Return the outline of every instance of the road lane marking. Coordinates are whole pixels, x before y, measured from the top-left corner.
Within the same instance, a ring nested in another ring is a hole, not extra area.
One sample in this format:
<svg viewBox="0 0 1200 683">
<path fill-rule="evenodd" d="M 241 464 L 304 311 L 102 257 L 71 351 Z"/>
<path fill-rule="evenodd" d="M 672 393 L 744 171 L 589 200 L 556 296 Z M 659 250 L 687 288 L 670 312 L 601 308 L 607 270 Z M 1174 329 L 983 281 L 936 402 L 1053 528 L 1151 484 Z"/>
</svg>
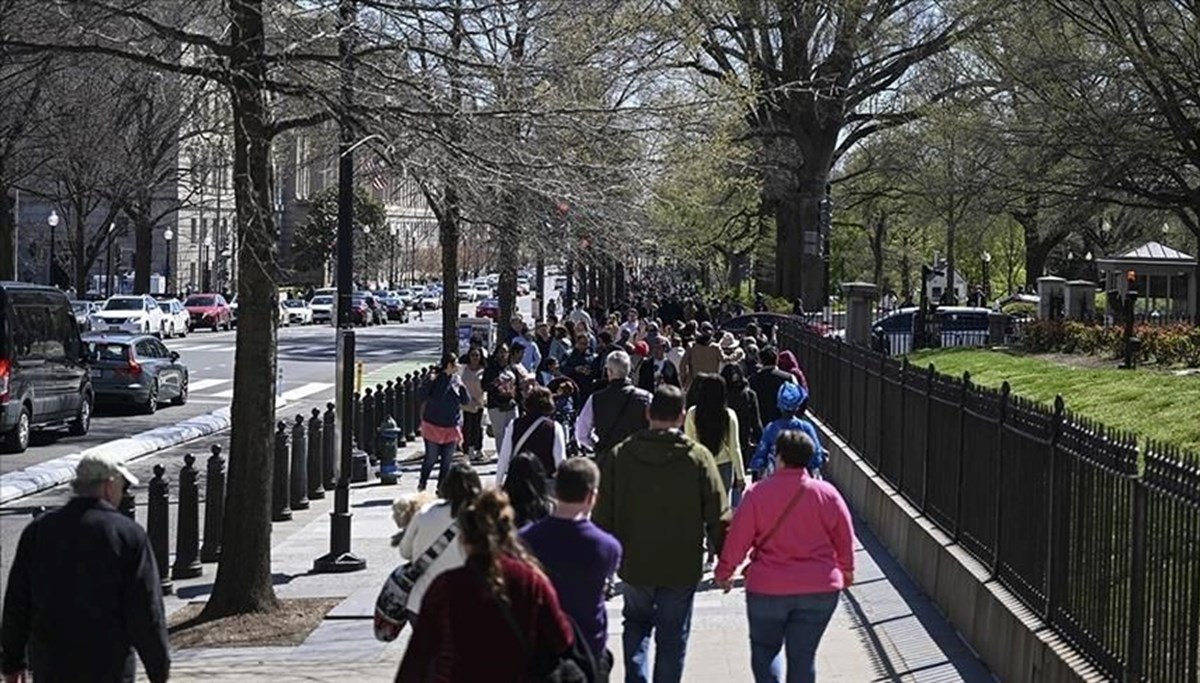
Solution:
<svg viewBox="0 0 1200 683">
<path fill-rule="evenodd" d="M 282 393 L 281 397 L 288 401 L 297 401 L 311 395 L 319 393 L 333 388 L 335 384 L 329 383 L 314 382 L 305 384 L 301 386 Z"/>
<path fill-rule="evenodd" d="M 230 389 L 210 395 L 215 398 L 232 398 L 234 394 L 234 390 Z"/>
<path fill-rule="evenodd" d="M 227 379 L 205 379 L 190 383 L 189 388 L 190 391 L 200 391 L 225 384 L 231 381 Z"/>
</svg>

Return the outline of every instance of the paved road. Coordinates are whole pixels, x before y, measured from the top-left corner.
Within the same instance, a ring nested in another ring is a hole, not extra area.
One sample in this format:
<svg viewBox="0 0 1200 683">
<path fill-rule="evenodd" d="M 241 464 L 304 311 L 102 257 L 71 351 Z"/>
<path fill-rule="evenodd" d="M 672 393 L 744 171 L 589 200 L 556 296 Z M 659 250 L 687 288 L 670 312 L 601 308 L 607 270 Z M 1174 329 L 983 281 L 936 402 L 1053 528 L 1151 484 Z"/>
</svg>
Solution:
<svg viewBox="0 0 1200 683">
<path fill-rule="evenodd" d="M 82 437 L 69 437 L 65 433 L 49 432 L 35 435 L 33 446 L 24 454 L 0 454 L 0 473 L 5 473 L 76 452 L 89 447 L 210 412 L 229 405 L 232 399 L 236 332 L 201 332 L 167 341 L 169 347 L 179 352 L 190 373 L 190 396 L 187 406 L 163 407 L 153 415 L 136 415 L 127 410 L 98 407 L 90 433 Z M 293 405 L 321 405 L 334 397 L 335 330 L 328 326 L 297 326 L 280 329 L 278 355 L 281 374 L 279 393 Z M 426 315 L 423 322 L 361 328 L 358 334 L 358 359 L 365 361 L 367 373 L 403 360 L 436 358 L 439 342 L 439 314 Z"/>
</svg>

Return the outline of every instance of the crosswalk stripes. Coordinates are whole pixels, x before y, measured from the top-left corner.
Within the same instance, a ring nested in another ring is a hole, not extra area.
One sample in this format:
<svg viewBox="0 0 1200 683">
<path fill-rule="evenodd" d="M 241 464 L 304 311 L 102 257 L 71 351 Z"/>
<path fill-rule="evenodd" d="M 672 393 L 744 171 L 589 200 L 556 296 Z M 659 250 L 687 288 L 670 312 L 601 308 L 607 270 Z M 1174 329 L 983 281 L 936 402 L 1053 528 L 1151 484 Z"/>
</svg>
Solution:
<svg viewBox="0 0 1200 683">
<path fill-rule="evenodd" d="M 231 382 L 231 380 L 219 379 L 205 379 L 192 382 L 189 385 L 189 391 L 193 392 L 202 391 Z"/>
<path fill-rule="evenodd" d="M 322 382 L 311 382 L 290 390 L 286 391 L 281 394 L 282 398 L 288 401 L 297 401 L 309 396 L 323 392 L 333 388 L 335 384 Z"/>
<path fill-rule="evenodd" d="M 309 382 L 283 392 L 279 397 L 289 402 L 296 401 L 331 390 L 336 385 L 326 382 Z M 200 391 L 228 384 L 232 381 L 210 379 L 193 382 L 189 387 L 190 392 L 194 395 L 196 391 Z M 223 399 L 231 399 L 235 393 L 231 387 L 218 392 L 204 395 L 205 397 Z"/>
</svg>

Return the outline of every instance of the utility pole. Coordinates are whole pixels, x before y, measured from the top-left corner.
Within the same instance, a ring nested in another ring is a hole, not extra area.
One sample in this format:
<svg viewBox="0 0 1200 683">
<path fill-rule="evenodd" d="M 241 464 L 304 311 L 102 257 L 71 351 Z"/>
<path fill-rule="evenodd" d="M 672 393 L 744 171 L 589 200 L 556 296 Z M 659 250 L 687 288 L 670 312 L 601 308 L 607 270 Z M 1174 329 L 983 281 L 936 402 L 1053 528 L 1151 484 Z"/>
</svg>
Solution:
<svg viewBox="0 0 1200 683">
<path fill-rule="evenodd" d="M 340 464 L 331 521 L 330 552 L 314 561 L 314 573 L 340 573 L 366 569 L 366 560 L 351 553 L 351 518 L 349 496 L 353 443 L 350 412 L 353 403 L 355 358 L 355 336 L 351 319 L 353 260 L 353 150 L 355 133 L 351 113 L 353 101 L 353 36 L 356 13 L 355 0 L 340 0 L 338 8 L 338 51 L 341 68 L 338 209 L 337 242 L 337 386 L 336 409 Z"/>
</svg>

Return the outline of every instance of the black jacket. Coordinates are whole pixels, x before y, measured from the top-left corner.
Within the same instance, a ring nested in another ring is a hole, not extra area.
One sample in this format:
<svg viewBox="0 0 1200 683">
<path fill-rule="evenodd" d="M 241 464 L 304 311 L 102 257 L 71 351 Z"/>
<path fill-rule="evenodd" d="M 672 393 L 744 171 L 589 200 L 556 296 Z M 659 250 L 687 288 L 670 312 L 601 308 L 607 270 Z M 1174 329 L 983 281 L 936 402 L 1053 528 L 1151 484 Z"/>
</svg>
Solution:
<svg viewBox="0 0 1200 683">
<path fill-rule="evenodd" d="M 596 452 L 598 457 L 603 457 L 618 444 L 634 434 L 649 427 L 646 414 L 652 395 L 635 387 L 628 380 L 618 383 L 614 382 L 592 395 L 593 425 L 596 435 Z"/>
<path fill-rule="evenodd" d="M 640 363 L 638 370 L 638 387 L 652 393 L 656 390 L 654 377 L 656 360 L 652 357 L 647 357 Z M 677 387 L 681 386 L 677 368 L 670 360 L 664 360 L 662 375 L 663 383 Z"/>
<path fill-rule="evenodd" d="M 39 683 L 73 682 L 114 683 L 134 680 L 133 647 L 138 653 L 151 683 L 168 680 L 169 648 L 159 575 L 144 529 L 105 501 L 77 496 L 61 509 L 48 513 L 29 524 L 22 533 L 12 565 L 4 605 L 2 635 L 2 671 L 6 674 L 28 668 L 25 658 L 26 645 Z"/>
<path fill-rule="evenodd" d="M 755 393 L 758 399 L 760 418 L 762 425 L 766 425 L 782 416 L 777 407 L 777 399 L 779 388 L 785 383 L 796 381 L 793 376 L 775 366 L 765 366 L 748 379 L 750 387 Z"/>
</svg>

